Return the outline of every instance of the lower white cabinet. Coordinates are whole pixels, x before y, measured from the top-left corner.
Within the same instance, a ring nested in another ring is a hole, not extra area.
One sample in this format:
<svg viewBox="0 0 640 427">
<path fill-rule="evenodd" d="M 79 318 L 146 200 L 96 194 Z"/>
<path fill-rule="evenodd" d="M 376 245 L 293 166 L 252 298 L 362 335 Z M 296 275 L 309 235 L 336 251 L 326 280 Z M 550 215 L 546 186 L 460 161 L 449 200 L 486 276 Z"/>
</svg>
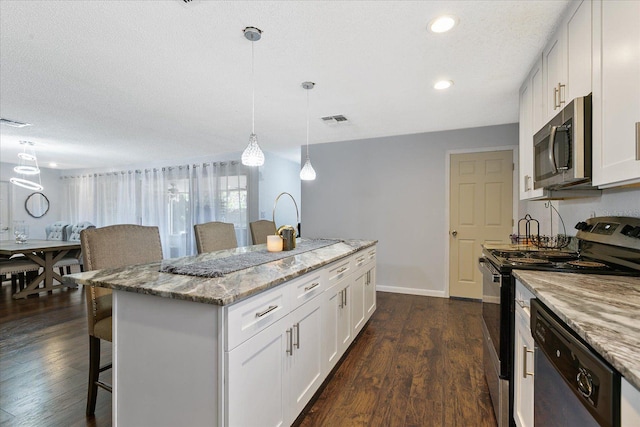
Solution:
<svg viewBox="0 0 640 427">
<path fill-rule="evenodd" d="M 356 278 L 353 282 L 350 302 L 351 304 L 351 322 L 353 331 L 355 336 L 360 331 L 366 322 L 365 311 L 365 288 L 368 275 L 368 271 L 360 270 L 355 274 Z"/>
<path fill-rule="evenodd" d="M 323 381 L 321 341 L 322 331 L 321 309 L 322 305 L 322 297 L 318 296 L 304 304 L 285 317 L 227 353 L 228 373 L 227 380 L 228 426 L 271 426 L 290 425 L 302 410 Z"/>
<path fill-rule="evenodd" d="M 368 273 L 366 282 L 365 283 L 365 315 L 368 320 L 376 309 L 376 294 L 375 275 L 376 269 L 374 264 L 367 272 Z"/>
<path fill-rule="evenodd" d="M 323 367 L 323 371 L 327 374 L 331 371 L 352 341 L 351 324 L 351 305 L 347 303 L 351 300 L 351 287 L 352 280 L 345 278 L 334 285 L 325 292 L 323 308 L 323 344 L 322 349 Z"/>
<path fill-rule="evenodd" d="M 254 335 L 225 354 L 227 376 L 225 387 L 226 410 L 225 424 L 231 426 L 272 426 L 291 425 L 362 329 L 375 310 L 376 305 L 375 286 L 375 256 L 366 261 L 358 268 L 342 260 L 325 268 L 325 274 L 314 273 L 292 282 L 290 289 L 293 294 L 290 313 L 277 321 L 280 300 L 288 298 L 275 288 L 256 297 L 260 304 L 248 300 L 228 311 L 237 311 L 249 317 L 262 315 L 268 323 L 267 316 L 273 316 L 272 323 L 262 329 L 250 325 L 256 331 Z M 296 295 L 295 288 L 309 293 L 322 290 L 296 307 L 296 301 L 304 300 Z M 332 270 L 343 272 L 331 275 Z M 230 337 L 227 342 L 236 342 Z"/>
<path fill-rule="evenodd" d="M 518 281 L 516 281 L 516 290 L 514 346 L 514 400 L 513 415 L 515 422 L 518 427 L 533 427 L 534 423 L 534 342 L 530 328 L 530 300 L 534 296 Z"/>
<path fill-rule="evenodd" d="M 621 427 L 636 427 L 640 425 L 640 391 L 632 385 L 623 377 L 621 381 Z"/>
</svg>

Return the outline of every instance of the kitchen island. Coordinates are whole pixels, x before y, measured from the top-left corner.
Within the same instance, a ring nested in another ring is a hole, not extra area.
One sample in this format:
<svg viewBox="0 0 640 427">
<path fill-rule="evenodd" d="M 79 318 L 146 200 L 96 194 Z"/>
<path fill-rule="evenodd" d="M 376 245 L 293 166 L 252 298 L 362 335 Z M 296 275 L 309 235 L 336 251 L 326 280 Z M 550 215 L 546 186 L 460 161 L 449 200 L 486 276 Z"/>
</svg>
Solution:
<svg viewBox="0 0 640 427">
<path fill-rule="evenodd" d="M 638 425 L 640 416 L 640 277 L 611 276 L 518 270 L 514 270 L 514 276 L 556 315 L 608 362 L 622 375 L 622 403 L 623 413 L 622 426 Z"/>
<path fill-rule="evenodd" d="M 251 252 L 267 252 L 264 245 L 221 251 L 157 263 L 94 271 L 65 276 L 66 282 L 113 289 L 113 354 L 114 370 L 113 425 L 157 426 L 190 425 L 291 425 L 375 311 L 375 265 L 376 241 L 347 240 L 333 242 L 329 245 L 213 278 L 161 272 L 165 265 L 182 266 L 205 262 L 212 263 Z"/>
</svg>

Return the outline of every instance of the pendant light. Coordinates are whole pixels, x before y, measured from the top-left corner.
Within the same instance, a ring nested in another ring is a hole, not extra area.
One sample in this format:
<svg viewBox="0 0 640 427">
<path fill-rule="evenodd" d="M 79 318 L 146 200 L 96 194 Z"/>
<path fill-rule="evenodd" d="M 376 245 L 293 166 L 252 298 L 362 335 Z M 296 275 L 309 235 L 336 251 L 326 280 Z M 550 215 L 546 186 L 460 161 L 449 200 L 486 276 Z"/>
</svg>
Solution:
<svg viewBox="0 0 640 427">
<path fill-rule="evenodd" d="M 306 160 L 300 172 L 300 180 L 315 180 L 316 176 L 316 173 L 311 164 L 309 154 L 309 90 L 314 89 L 315 83 L 307 81 L 302 83 L 302 87 L 307 91 L 307 122 L 306 145 Z"/>
<path fill-rule="evenodd" d="M 254 69 L 254 52 L 253 43 L 260 40 L 262 31 L 260 29 L 253 27 L 246 27 L 244 30 L 244 34 L 247 39 L 252 42 L 252 46 L 251 50 L 252 54 L 251 76 L 252 80 L 252 132 L 251 132 L 248 145 L 242 154 L 241 160 L 243 165 L 250 166 L 262 166 L 265 160 L 264 155 L 258 144 L 257 137 L 255 133 L 255 92 Z"/>
<path fill-rule="evenodd" d="M 29 141 L 20 141 L 20 143 L 23 147 L 23 152 L 17 154 L 20 160 L 18 166 L 14 167 L 14 172 L 21 175 L 28 176 L 32 176 L 37 175 L 39 181 L 37 182 L 24 178 L 14 177 L 10 178 L 10 182 L 15 185 L 34 191 L 42 191 L 43 189 L 40 178 L 40 170 L 38 166 L 37 158 L 35 152 L 34 143 Z"/>
</svg>

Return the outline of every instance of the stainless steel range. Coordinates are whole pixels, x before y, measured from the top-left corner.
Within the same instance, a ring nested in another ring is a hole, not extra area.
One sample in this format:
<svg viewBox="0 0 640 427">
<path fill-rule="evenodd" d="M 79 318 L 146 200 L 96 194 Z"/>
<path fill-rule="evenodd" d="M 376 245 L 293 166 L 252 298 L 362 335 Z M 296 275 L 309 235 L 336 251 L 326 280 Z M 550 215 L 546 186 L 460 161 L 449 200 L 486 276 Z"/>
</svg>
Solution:
<svg viewBox="0 0 640 427">
<path fill-rule="evenodd" d="M 483 275 L 483 305 L 482 309 L 484 345 L 484 359 L 485 373 L 499 427 L 513 425 L 513 391 L 511 381 L 513 369 L 514 312 L 515 308 L 514 293 L 515 283 L 511 273 L 515 269 L 611 275 L 640 276 L 640 218 L 620 217 L 596 217 L 576 224 L 576 251 L 539 249 L 535 247 L 510 245 L 483 247 L 483 257 L 478 261 Z"/>
</svg>

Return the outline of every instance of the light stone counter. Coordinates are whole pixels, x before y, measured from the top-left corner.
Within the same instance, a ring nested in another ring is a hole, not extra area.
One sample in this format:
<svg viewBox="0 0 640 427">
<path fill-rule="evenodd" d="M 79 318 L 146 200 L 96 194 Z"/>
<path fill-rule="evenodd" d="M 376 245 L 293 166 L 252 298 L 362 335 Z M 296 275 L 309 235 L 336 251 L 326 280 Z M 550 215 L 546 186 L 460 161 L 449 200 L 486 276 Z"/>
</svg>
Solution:
<svg viewBox="0 0 640 427">
<path fill-rule="evenodd" d="M 628 277 L 515 270 L 514 275 L 548 307 L 624 376 L 632 384 L 640 390 L 640 277 Z"/>
<path fill-rule="evenodd" d="M 114 269 L 104 269 L 63 276 L 64 283 L 94 286 L 170 298 L 217 305 L 228 305 L 273 287 L 376 244 L 378 241 L 352 240 L 343 240 L 341 242 L 279 260 L 241 270 L 218 278 L 206 278 L 160 272 L 161 263 L 153 263 Z M 265 244 L 220 251 L 165 261 L 175 265 L 180 265 L 222 258 L 251 251 L 265 251 Z"/>
</svg>

